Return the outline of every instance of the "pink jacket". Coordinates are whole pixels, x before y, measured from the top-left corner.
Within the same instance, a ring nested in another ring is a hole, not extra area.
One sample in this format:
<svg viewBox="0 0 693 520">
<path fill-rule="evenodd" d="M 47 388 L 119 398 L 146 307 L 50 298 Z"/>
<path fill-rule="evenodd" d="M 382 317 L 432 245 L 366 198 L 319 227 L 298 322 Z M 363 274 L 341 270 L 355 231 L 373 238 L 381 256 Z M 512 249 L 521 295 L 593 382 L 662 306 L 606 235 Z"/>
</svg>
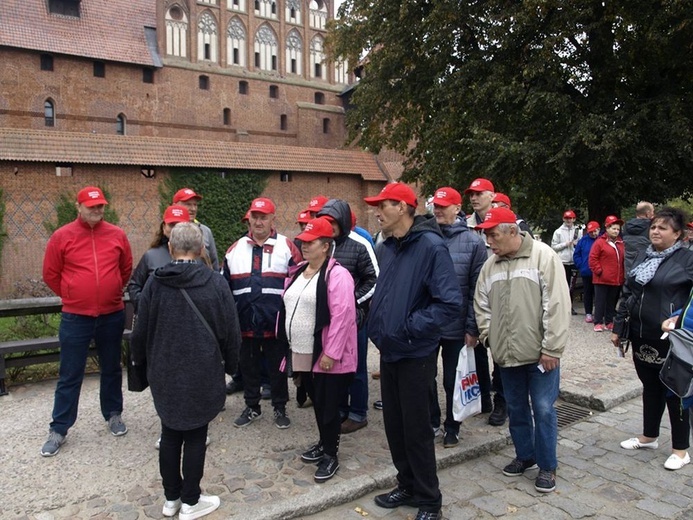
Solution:
<svg viewBox="0 0 693 520">
<path fill-rule="evenodd" d="M 356 307 L 354 293 L 354 282 L 350 272 L 330 257 L 326 273 L 327 287 L 327 299 L 331 322 L 322 329 L 322 338 L 323 354 L 335 360 L 332 370 L 327 371 L 320 369 L 320 359 L 317 360 L 313 367 L 313 372 L 339 374 L 356 372 L 357 364 L 357 338 Z M 306 264 L 303 262 L 291 270 L 285 284 L 285 290 L 289 285 L 296 271 Z"/>
</svg>

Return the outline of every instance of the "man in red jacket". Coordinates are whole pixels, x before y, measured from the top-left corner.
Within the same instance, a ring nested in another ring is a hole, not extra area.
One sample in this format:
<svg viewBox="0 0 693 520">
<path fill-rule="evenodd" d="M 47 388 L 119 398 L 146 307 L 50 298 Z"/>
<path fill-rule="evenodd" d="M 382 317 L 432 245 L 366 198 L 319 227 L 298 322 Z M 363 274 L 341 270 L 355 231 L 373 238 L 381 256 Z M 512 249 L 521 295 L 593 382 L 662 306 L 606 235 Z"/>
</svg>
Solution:
<svg viewBox="0 0 693 520">
<path fill-rule="evenodd" d="M 123 407 L 121 359 L 121 344 L 125 318 L 123 298 L 123 288 L 129 279 L 132 271 L 132 257 L 130 245 L 123 230 L 102 220 L 107 202 L 100 188 L 90 186 L 82 189 L 77 196 L 78 219 L 54 231 L 47 244 L 43 268 L 43 280 L 62 300 L 62 316 L 59 330 L 60 348 L 60 368 L 48 438 L 41 450 L 41 455 L 47 457 L 56 455 L 65 441 L 68 430 L 76 421 L 81 387 L 84 375 L 89 345 L 93 339 L 97 349 L 101 374 L 100 387 L 101 411 L 112 435 L 121 436 L 128 432 L 121 418 Z"/>
</svg>

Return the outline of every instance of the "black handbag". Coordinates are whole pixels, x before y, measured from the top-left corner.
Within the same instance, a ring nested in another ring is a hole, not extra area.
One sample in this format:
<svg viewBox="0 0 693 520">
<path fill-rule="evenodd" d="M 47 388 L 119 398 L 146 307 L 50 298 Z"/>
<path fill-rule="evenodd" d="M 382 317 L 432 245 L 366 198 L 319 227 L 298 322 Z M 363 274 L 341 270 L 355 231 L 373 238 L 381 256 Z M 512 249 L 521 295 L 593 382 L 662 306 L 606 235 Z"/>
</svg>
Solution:
<svg viewBox="0 0 693 520">
<path fill-rule="evenodd" d="M 676 395 L 681 398 L 686 398 L 693 395 L 693 331 L 685 329 L 676 329 L 669 332 L 670 349 L 660 371 L 660 379 L 664 385 Z"/>
</svg>

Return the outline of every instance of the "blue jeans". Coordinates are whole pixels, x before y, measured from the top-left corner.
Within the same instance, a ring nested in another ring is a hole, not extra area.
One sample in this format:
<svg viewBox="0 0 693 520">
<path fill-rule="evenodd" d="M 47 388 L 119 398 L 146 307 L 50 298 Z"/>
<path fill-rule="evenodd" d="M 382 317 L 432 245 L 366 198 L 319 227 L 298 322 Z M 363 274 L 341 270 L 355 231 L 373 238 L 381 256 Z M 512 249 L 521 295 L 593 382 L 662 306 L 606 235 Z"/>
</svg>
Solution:
<svg viewBox="0 0 693 520">
<path fill-rule="evenodd" d="M 344 398 L 340 407 L 340 414 L 343 418 L 346 417 L 356 422 L 362 422 L 367 419 L 368 407 L 368 375 L 367 362 L 368 342 L 367 329 L 364 324 L 357 332 L 357 369 L 354 378 L 349 386 L 347 395 Z"/>
<path fill-rule="evenodd" d="M 560 367 L 541 374 L 536 363 L 515 367 L 501 367 L 500 370 L 509 417 L 509 429 L 515 448 L 517 459 L 524 461 L 533 459 L 542 470 L 554 471 L 557 467 L 556 447 L 557 443 L 557 417 L 554 405 L 559 393 Z"/>
<path fill-rule="evenodd" d="M 106 421 L 114 414 L 122 414 L 123 407 L 121 353 L 122 336 L 125 322 L 125 314 L 123 310 L 110 314 L 92 317 L 63 312 L 59 329 L 60 351 L 60 360 L 59 377 L 55 393 L 54 405 L 50 429 L 62 435 L 67 435 L 68 429 L 76 423 L 80 393 L 85 371 L 89 345 L 93 339 L 97 349 L 100 368 L 100 402 L 102 415 Z"/>
</svg>

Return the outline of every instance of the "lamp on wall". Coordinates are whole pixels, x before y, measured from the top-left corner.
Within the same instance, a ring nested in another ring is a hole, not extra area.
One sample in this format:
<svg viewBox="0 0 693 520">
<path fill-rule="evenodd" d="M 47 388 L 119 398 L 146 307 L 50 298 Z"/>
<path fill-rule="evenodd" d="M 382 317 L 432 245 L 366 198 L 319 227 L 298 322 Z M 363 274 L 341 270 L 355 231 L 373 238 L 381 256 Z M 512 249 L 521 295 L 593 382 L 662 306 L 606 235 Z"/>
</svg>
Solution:
<svg viewBox="0 0 693 520">
<path fill-rule="evenodd" d="M 141 175 L 146 178 L 150 179 L 155 177 L 155 171 L 153 168 L 147 167 L 142 167 L 141 170 Z"/>
</svg>

